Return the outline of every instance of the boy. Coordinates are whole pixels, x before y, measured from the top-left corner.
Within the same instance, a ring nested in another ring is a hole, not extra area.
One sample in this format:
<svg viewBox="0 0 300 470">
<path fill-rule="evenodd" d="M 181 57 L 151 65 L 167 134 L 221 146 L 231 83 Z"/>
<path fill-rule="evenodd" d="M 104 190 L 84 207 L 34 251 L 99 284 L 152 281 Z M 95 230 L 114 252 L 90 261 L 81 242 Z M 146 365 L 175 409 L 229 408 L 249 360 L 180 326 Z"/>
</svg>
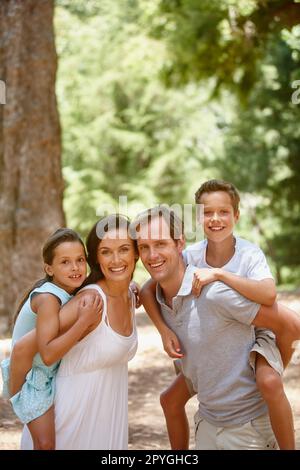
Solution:
<svg viewBox="0 0 300 470">
<path fill-rule="evenodd" d="M 203 184 L 196 193 L 196 203 L 204 205 L 204 231 L 207 239 L 191 246 L 185 250 L 184 257 L 187 264 L 191 264 L 200 268 L 196 273 L 193 290 L 199 294 L 202 286 L 214 281 L 220 281 L 226 284 L 250 300 L 263 305 L 272 305 L 276 298 L 275 284 L 263 253 L 259 248 L 247 241 L 233 236 L 233 229 L 239 217 L 239 196 L 237 190 L 232 184 L 219 180 L 210 180 Z M 257 386 L 261 394 L 267 403 L 271 422 L 280 449 L 295 449 L 292 410 L 284 392 L 281 375 L 291 356 L 292 351 L 290 345 L 280 344 L 281 357 L 275 343 L 275 336 L 267 330 L 258 329 L 256 333 L 256 342 L 250 354 L 250 361 L 255 369 Z M 161 402 L 165 415 L 172 449 L 179 449 L 188 448 L 189 430 L 184 408 L 193 391 L 181 373 L 161 396 Z M 153 296 L 153 282 L 145 285 L 141 293 L 141 299 L 149 315 L 161 333 L 165 349 L 171 357 L 182 357 L 178 340 L 174 333 L 163 323 Z"/>
</svg>

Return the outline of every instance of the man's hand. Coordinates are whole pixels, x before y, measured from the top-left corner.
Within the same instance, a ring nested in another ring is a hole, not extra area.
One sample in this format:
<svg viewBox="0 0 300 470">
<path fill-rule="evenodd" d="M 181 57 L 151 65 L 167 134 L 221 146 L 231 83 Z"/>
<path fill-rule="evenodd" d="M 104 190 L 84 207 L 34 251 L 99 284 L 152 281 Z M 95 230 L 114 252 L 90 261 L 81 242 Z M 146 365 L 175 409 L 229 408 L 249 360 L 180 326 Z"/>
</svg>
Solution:
<svg viewBox="0 0 300 470">
<path fill-rule="evenodd" d="M 204 286 L 208 284 L 217 280 L 218 280 L 218 270 L 213 268 L 200 268 L 195 271 L 194 276 L 192 287 L 192 294 L 197 297 L 199 296 L 203 287 Z"/>
<path fill-rule="evenodd" d="M 169 356 L 169 357 L 174 358 L 181 358 L 183 357 L 183 353 L 181 351 L 180 343 L 176 335 L 171 329 L 167 328 L 166 327 L 164 331 L 161 335 L 162 340 L 164 349 Z"/>
</svg>

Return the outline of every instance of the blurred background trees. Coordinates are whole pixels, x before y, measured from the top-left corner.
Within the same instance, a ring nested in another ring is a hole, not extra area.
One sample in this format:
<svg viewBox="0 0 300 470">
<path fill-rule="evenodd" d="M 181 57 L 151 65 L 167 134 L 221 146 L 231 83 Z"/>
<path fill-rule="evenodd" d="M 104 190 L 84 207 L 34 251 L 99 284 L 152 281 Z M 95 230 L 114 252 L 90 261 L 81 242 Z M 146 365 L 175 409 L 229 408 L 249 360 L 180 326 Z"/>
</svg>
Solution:
<svg viewBox="0 0 300 470">
<path fill-rule="evenodd" d="M 117 203 L 119 195 L 127 195 L 134 216 L 138 203 L 147 206 L 160 202 L 185 204 L 193 202 L 194 192 L 206 178 L 221 177 L 234 182 L 241 192 L 243 211 L 238 233 L 262 245 L 267 253 L 279 283 L 298 283 L 300 272 L 299 228 L 300 200 L 300 105 L 292 104 L 293 82 L 300 78 L 300 4 L 294 1 L 192 0 L 120 0 L 110 1 L 56 0 L 56 37 L 59 65 L 57 89 L 63 130 L 63 151 L 64 175 L 67 184 L 64 201 L 68 224 L 85 233 L 106 204 Z"/>
<path fill-rule="evenodd" d="M 62 210 L 62 181 L 60 171 L 60 136 L 54 91 L 56 59 L 53 38 L 52 12 L 55 4 L 54 22 L 58 68 L 56 91 L 62 128 L 62 166 L 65 188 L 63 203 L 67 224 L 84 235 L 107 206 L 118 208 L 119 195 L 127 195 L 130 215 L 145 207 L 160 203 L 192 204 L 196 190 L 205 179 L 218 177 L 228 179 L 236 184 L 242 195 L 242 214 L 237 233 L 261 245 L 266 252 L 280 285 L 298 286 L 300 273 L 299 227 L 300 199 L 300 99 L 292 101 L 300 75 L 300 5 L 299 0 L 146 0 L 64 0 L 22 1 L 8 0 L 1 3 L 0 79 L 7 81 L 7 104 L 0 107 L 1 233 L 1 289 L 7 293 L 10 285 L 16 285 L 13 296 L 20 290 L 19 279 L 26 281 L 35 276 L 42 239 L 65 219 Z M 9 302 L 0 302 L 4 313 L 11 309 L 12 294 Z M 32 223 L 32 233 L 28 231 L 27 217 Z"/>
</svg>

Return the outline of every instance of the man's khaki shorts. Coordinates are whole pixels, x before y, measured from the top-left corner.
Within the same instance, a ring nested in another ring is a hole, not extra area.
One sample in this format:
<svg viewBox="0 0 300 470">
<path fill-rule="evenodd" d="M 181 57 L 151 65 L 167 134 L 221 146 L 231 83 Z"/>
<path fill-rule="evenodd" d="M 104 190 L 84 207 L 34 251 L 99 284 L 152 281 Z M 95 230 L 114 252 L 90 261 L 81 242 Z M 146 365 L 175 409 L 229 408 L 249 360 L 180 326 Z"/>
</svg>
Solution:
<svg viewBox="0 0 300 470">
<path fill-rule="evenodd" d="M 272 430 L 268 414 L 263 415 L 253 419 L 245 424 L 226 427 L 218 427 L 209 423 L 199 416 L 197 411 L 195 418 L 195 449 L 200 450 L 273 450 L 279 448 Z"/>
</svg>

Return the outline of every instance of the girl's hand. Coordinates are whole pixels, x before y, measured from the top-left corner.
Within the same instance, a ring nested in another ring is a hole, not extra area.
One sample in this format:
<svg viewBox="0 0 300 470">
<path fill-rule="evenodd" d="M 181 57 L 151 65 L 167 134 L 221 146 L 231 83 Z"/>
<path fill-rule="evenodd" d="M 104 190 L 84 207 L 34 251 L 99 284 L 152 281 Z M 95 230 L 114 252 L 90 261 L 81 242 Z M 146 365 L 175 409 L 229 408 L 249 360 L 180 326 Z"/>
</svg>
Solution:
<svg viewBox="0 0 300 470">
<path fill-rule="evenodd" d="M 102 317 L 103 307 L 103 301 L 101 296 L 97 293 L 90 293 L 82 295 L 79 301 L 78 306 L 78 318 L 82 320 L 86 328 L 89 328 L 93 326 L 97 326 L 100 322 Z"/>
</svg>

